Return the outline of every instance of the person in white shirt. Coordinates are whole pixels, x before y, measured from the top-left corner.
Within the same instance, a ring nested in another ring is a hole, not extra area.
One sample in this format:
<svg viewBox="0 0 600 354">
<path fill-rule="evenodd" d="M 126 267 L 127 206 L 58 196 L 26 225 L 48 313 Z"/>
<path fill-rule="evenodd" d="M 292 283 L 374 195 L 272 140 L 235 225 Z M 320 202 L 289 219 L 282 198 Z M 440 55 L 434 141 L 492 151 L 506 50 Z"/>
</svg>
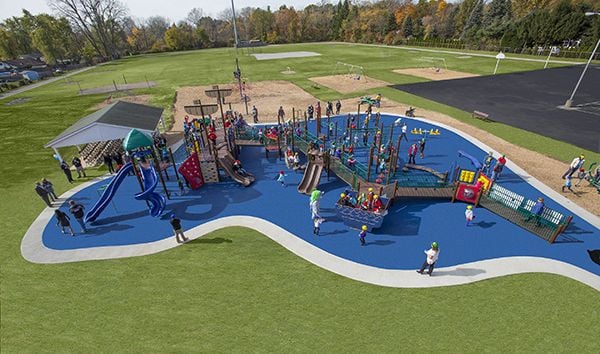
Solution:
<svg viewBox="0 0 600 354">
<path fill-rule="evenodd" d="M 572 175 L 582 167 L 585 161 L 584 155 L 580 155 L 580 156 L 575 158 L 570 165 L 568 170 L 562 175 L 562 179 L 565 179 L 567 176 L 572 177 Z"/>
<path fill-rule="evenodd" d="M 408 143 L 407 134 L 406 134 L 407 132 L 407 125 L 405 124 L 403 124 L 401 130 L 400 141 L 403 137 Z"/>
<path fill-rule="evenodd" d="M 470 205 L 468 205 L 465 211 L 466 225 L 467 227 L 470 226 L 470 223 L 475 217 L 473 210 L 472 211 L 473 207 Z"/>
<path fill-rule="evenodd" d="M 420 270 L 416 271 L 420 274 L 424 274 L 423 273 L 426 267 L 429 267 L 428 273 L 431 277 L 436 262 L 438 259 L 440 250 L 439 249 L 437 242 L 433 242 L 430 249 L 423 252 L 427 255 L 427 257 Z"/>
</svg>

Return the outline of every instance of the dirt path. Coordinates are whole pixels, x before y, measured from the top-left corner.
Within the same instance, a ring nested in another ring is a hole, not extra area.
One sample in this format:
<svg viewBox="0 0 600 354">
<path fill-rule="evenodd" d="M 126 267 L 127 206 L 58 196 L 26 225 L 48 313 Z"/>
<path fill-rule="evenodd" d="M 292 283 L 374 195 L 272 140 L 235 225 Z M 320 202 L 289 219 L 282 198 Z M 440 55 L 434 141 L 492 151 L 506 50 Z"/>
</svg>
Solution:
<svg viewBox="0 0 600 354">
<path fill-rule="evenodd" d="M 439 71 L 434 68 L 411 68 L 409 69 L 402 69 L 392 70 L 396 73 L 403 74 L 420 77 L 435 81 L 444 80 L 464 78 L 475 77 L 480 75 L 475 74 L 456 71 L 453 70 L 441 69 Z"/>
<path fill-rule="evenodd" d="M 341 93 L 348 93 L 367 90 L 379 87 L 382 87 L 390 85 L 389 83 L 362 75 L 363 76 L 339 75 L 331 75 L 333 76 L 313 77 L 308 79 L 318 84 L 329 88 Z"/>
</svg>

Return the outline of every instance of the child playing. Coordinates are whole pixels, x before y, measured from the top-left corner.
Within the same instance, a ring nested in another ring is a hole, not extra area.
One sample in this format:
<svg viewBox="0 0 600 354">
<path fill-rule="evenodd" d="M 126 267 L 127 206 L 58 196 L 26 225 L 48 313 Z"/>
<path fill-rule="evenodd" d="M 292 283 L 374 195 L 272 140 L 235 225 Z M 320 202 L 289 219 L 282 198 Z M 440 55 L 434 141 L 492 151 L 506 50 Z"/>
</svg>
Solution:
<svg viewBox="0 0 600 354">
<path fill-rule="evenodd" d="M 367 236 L 367 226 L 365 225 L 363 225 L 359 234 L 359 239 L 362 247 L 366 245 L 365 237 Z"/>
<path fill-rule="evenodd" d="M 313 234 L 316 234 L 314 235 L 319 236 L 320 229 L 320 225 L 323 223 L 324 219 L 320 218 L 314 218 L 313 221 L 314 225 Z"/>
<path fill-rule="evenodd" d="M 562 191 L 564 194 L 566 188 L 570 191 L 574 193 L 576 193 L 572 190 L 571 186 L 572 187 L 571 177 L 570 176 L 566 176 L 565 183 L 566 184 L 562 186 Z"/>
<path fill-rule="evenodd" d="M 577 177 L 579 179 L 577 183 L 576 182 L 576 186 L 579 186 L 581 182 L 582 181 L 586 179 L 586 173 L 584 168 L 580 168 L 578 172 Z"/>
<path fill-rule="evenodd" d="M 285 176 L 284 171 L 279 171 L 278 177 L 277 178 L 277 182 L 282 183 L 280 184 L 284 187 L 286 187 L 285 180 Z"/>
<path fill-rule="evenodd" d="M 466 225 L 467 227 L 470 226 L 470 223 L 475 217 L 473 210 L 472 211 L 473 207 L 470 205 L 468 205 L 465 212 L 466 221 Z"/>
</svg>

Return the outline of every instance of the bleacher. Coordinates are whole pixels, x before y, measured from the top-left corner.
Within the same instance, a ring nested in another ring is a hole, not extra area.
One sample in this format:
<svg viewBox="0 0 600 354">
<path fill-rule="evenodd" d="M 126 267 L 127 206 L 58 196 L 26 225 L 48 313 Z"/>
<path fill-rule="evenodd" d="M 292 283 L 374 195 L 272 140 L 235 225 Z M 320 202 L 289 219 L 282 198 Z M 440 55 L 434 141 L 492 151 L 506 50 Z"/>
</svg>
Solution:
<svg viewBox="0 0 600 354">
<path fill-rule="evenodd" d="M 103 141 L 87 144 L 81 149 L 80 153 L 80 158 L 84 161 L 87 166 L 97 166 L 103 164 L 103 157 L 106 153 L 111 155 L 117 152 L 121 153 L 123 152 L 122 145 L 122 141 L 120 138 L 119 140 Z"/>
</svg>

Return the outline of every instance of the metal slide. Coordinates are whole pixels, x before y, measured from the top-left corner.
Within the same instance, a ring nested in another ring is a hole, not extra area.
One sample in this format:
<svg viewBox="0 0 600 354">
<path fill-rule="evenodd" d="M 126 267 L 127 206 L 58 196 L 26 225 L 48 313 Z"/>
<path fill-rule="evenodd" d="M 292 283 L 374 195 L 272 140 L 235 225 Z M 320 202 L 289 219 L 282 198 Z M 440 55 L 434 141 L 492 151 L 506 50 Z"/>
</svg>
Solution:
<svg viewBox="0 0 600 354">
<path fill-rule="evenodd" d="M 298 192 L 306 194 L 310 194 L 319 184 L 323 168 L 323 164 L 316 164 L 310 161 L 306 169 L 302 180 L 298 187 Z"/>
</svg>

